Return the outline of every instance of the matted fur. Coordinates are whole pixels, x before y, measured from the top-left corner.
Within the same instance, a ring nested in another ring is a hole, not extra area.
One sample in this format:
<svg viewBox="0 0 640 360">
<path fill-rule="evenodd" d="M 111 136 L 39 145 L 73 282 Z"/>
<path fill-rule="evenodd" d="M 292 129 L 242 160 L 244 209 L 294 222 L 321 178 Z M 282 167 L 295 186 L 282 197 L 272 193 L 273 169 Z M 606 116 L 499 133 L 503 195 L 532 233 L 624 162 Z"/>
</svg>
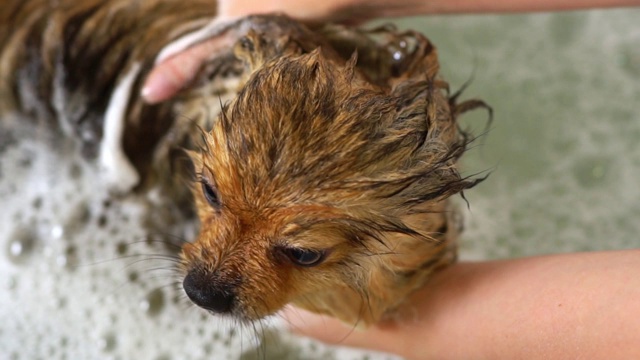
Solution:
<svg viewBox="0 0 640 360">
<path fill-rule="evenodd" d="M 254 319 L 268 315 L 290 302 L 310 310 L 335 316 L 349 323 L 371 324 L 394 309 L 409 294 L 422 285 L 430 273 L 454 260 L 457 225 L 445 198 L 475 185 L 478 180 L 461 179 L 455 164 L 469 141 L 455 124 L 456 106 L 446 98 L 446 84 L 437 78 L 438 64 L 434 49 L 425 38 L 413 33 L 406 34 L 418 42 L 409 63 L 382 86 L 373 84 L 356 66 L 357 55 L 346 61 L 330 49 L 318 48 L 308 53 L 293 43 L 275 57 L 264 56 L 271 47 L 259 34 L 251 33 L 237 48 L 238 56 L 244 59 L 251 75 L 237 97 L 224 111 L 205 138 L 204 152 L 192 155 L 204 181 L 215 186 L 221 208 L 211 208 L 198 188 L 195 194 L 203 230 L 195 243 L 184 248 L 184 270 L 210 274 L 212 281 L 232 285 L 239 296 L 232 313 L 241 318 Z M 280 247 L 330 249 L 330 256 L 321 264 L 312 268 L 300 268 L 272 254 Z"/>
<path fill-rule="evenodd" d="M 485 104 L 478 101 L 456 104 L 456 97 L 449 97 L 447 83 L 438 77 L 438 61 L 434 46 L 420 34 L 383 28 L 367 31 L 331 25 L 313 30 L 283 16 L 256 16 L 242 19 L 228 26 L 225 34 L 239 39 L 235 48 L 213 56 L 196 81 L 170 102 L 155 106 L 145 105 L 137 95 L 142 81 L 158 53 L 172 41 L 204 24 L 215 12 L 209 1 L 142 1 L 59 1 L 55 6 L 46 0 L 10 1 L 0 11 L 0 22 L 8 25 L 0 29 L 0 114 L 22 112 L 48 123 L 59 123 L 68 135 L 79 139 L 89 159 L 95 155 L 110 97 L 129 70 L 139 65 L 124 115 L 123 149 L 147 184 L 167 176 L 168 146 L 189 144 L 181 134 L 204 140 L 189 152 L 200 181 L 213 186 L 219 205 L 209 205 L 197 180 L 192 188 L 201 228 L 198 238 L 183 247 L 181 270 L 184 274 L 197 273 L 208 281 L 206 286 L 230 289 L 235 297 L 229 313 L 241 320 L 256 320 L 272 314 L 288 303 L 340 318 L 347 323 L 369 325 L 388 315 L 412 292 L 423 285 L 430 274 L 455 260 L 455 241 L 459 225 L 447 198 L 473 186 L 480 180 L 460 178 L 456 163 L 470 141 L 455 121 L 460 113 Z M 278 252 L 285 247 L 326 250 L 326 259 L 316 267 L 299 267 Z M 213 88 L 209 85 L 219 78 L 239 78 L 240 88 Z M 221 104 L 220 96 L 237 91 L 237 96 L 217 113 L 211 110 Z M 179 203 L 185 192 L 168 191 Z M 174 121 L 177 115 L 184 115 L 194 122 Z M 206 129 L 201 135 L 195 123 Z"/>
<path fill-rule="evenodd" d="M 205 0 L 189 0 L 189 6 L 178 0 L 146 0 L 142 1 L 120 0 L 3 0 L 0 12 L 0 115 L 18 112 L 28 115 L 40 123 L 55 123 L 67 137 L 76 139 L 82 146 L 81 151 L 89 158 L 97 157 L 103 133 L 103 120 L 113 91 L 128 71 L 137 63 L 142 69 L 136 77 L 131 97 L 126 105 L 126 129 L 122 141 L 123 150 L 143 177 L 149 173 L 150 160 L 158 143 L 171 127 L 175 120 L 174 101 L 152 106 L 144 104 L 138 95 L 145 75 L 152 66 L 158 52 L 174 39 L 205 24 L 215 13 L 215 3 Z"/>
</svg>

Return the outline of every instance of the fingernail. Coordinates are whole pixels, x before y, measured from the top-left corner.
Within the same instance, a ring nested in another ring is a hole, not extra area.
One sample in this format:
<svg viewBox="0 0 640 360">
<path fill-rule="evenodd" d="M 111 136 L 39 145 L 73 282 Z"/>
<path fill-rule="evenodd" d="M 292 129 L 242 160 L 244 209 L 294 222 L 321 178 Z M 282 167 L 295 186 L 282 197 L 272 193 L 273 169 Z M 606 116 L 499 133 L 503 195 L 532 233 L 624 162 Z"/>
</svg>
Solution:
<svg viewBox="0 0 640 360">
<path fill-rule="evenodd" d="M 166 77 L 160 74 L 151 74 L 149 78 L 146 81 L 141 91 L 141 95 L 144 101 L 150 104 L 154 104 L 164 100 L 168 97 L 168 89 L 172 86 Z"/>
<path fill-rule="evenodd" d="M 152 104 L 158 101 L 156 96 L 156 92 L 153 86 L 151 85 L 147 85 L 145 84 L 141 91 L 141 95 L 144 101 L 148 103 Z"/>
</svg>

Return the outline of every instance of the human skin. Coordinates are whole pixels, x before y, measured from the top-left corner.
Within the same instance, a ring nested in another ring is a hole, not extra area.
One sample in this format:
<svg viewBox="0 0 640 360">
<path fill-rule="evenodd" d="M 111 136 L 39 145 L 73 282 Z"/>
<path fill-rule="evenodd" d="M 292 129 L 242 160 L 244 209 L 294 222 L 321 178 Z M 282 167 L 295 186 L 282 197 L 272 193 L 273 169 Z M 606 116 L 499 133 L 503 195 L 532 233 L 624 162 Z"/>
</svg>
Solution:
<svg viewBox="0 0 640 360">
<path fill-rule="evenodd" d="M 218 20 L 230 20 L 244 15 L 277 12 L 283 12 L 295 18 L 310 23 L 318 23 L 330 21 L 348 23 L 357 23 L 380 17 L 396 17 L 414 15 L 465 13 L 493 13 L 547 11 L 559 11 L 592 8 L 598 8 L 640 5 L 640 0 L 568 0 L 564 1 L 548 0 L 512 0 L 508 1 L 488 0 L 428 0 L 375 1 L 359 0 L 299 0 L 295 1 L 279 0 L 258 1 L 250 0 L 219 0 L 218 5 Z M 150 73 L 143 87 L 142 96 L 149 103 L 156 103 L 169 99 L 192 80 L 207 57 L 222 47 L 230 46 L 227 42 L 219 38 L 210 38 L 160 62 Z"/>
<path fill-rule="evenodd" d="M 610 252 L 579 253 L 474 263 L 459 263 L 435 275 L 427 286 L 413 295 L 400 312 L 400 320 L 382 323 L 364 331 L 356 330 L 336 320 L 289 308 L 283 314 L 293 331 L 329 343 L 389 352 L 411 359 L 640 359 L 640 276 L 640 249 Z"/>
</svg>

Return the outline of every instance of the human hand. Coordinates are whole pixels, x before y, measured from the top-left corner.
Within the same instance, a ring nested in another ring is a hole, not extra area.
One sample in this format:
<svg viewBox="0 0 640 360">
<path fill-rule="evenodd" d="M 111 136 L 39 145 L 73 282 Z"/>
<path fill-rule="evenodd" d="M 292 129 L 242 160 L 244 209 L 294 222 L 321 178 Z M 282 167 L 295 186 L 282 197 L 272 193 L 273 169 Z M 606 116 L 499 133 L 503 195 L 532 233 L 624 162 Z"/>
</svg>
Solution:
<svg viewBox="0 0 640 360">
<path fill-rule="evenodd" d="M 202 65 L 211 55 L 231 47 L 234 41 L 233 36 L 214 36 L 200 41 L 185 49 L 181 49 L 176 53 L 168 56 L 160 55 L 159 61 L 148 75 L 142 90 L 142 96 L 147 103 L 157 103 L 169 99 L 194 78 Z M 274 0 L 258 2 L 245 0 L 232 1 L 228 0 L 220 0 L 218 4 L 218 15 L 212 23 L 221 25 L 250 14 L 260 14 L 276 12 L 282 12 L 292 17 L 308 23 L 318 23 L 330 21 L 355 23 L 367 19 L 366 12 L 358 11 L 358 17 L 354 16 L 353 8 L 342 4 L 342 0 L 325 1 L 305 0 L 292 1 Z"/>
<path fill-rule="evenodd" d="M 457 264 L 433 277 L 429 284 L 412 295 L 397 311 L 392 318 L 365 329 L 358 328 L 358 324 L 346 324 L 332 317 L 316 314 L 294 307 L 287 307 L 281 313 L 291 331 L 299 335 L 316 339 L 328 344 L 359 348 L 399 355 L 406 359 L 445 358 L 455 359 L 465 358 L 464 351 L 459 351 L 456 336 L 467 325 L 464 319 L 460 319 L 460 307 L 466 300 L 464 296 L 469 281 L 474 282 L 476 264 Z"/>
</svg>

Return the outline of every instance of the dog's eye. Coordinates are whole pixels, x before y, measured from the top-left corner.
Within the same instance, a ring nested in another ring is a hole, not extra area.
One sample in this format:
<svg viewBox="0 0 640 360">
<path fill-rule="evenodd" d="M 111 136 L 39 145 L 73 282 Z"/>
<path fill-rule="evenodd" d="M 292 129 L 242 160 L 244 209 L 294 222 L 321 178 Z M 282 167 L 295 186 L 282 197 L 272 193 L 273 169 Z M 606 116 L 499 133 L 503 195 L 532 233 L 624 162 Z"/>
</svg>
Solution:
<svg viewBox="0 0 640 360">
<path fill-rule="evenodd" d="M 310 267 L 315 266 L 319 264 L 325 259 L 326 251 L 313 250 L 309 249 L 291 248 L 284 248 L 284 252 L 292 262 L 298 265 L 306 267 Z"/>
<path fill-rule="evenodd" d="M 209 204 L 214 207 L 218 208 L 220 204 L 218 196 L 216 191 L 212 185 L 205 181 L 202 181 L 202 189 L 204 196 Z"/>
</svg>

